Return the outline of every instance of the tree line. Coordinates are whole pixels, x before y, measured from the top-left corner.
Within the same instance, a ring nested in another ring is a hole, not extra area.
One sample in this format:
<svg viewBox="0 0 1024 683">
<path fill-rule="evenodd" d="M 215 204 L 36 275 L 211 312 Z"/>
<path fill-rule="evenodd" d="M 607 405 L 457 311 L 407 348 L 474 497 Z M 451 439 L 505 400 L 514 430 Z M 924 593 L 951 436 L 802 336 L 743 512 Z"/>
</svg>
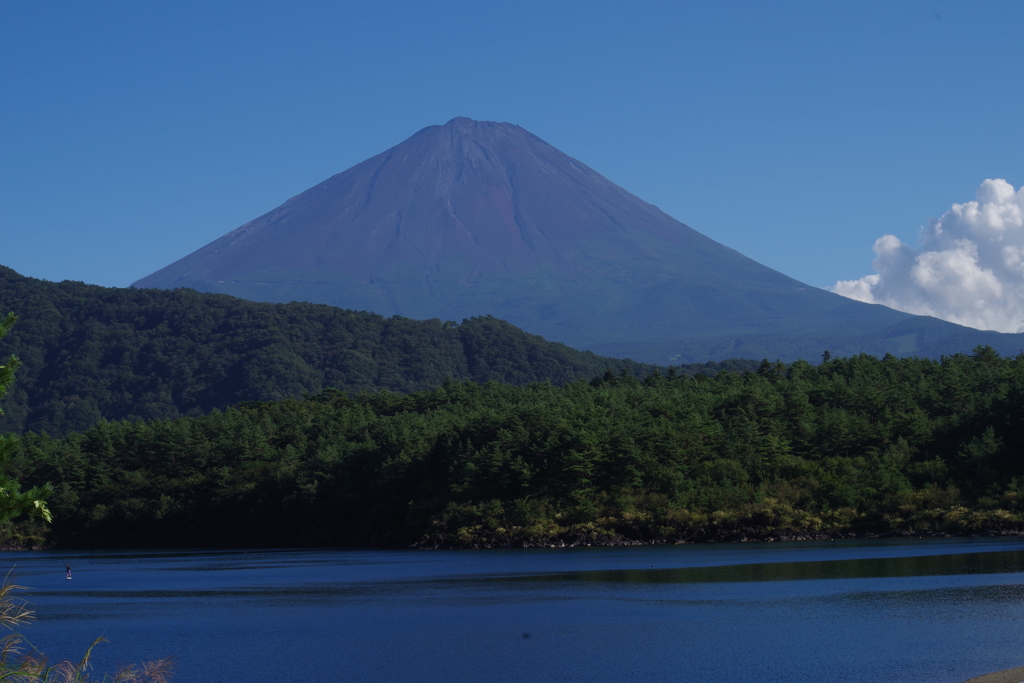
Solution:
<svg viewBox="0 0 1024 683">
<path fill-rule="evenodd" d="M 22 276 L 0 265 L 0 304 L 20 317 L 4 342 L 4 350 L 22 359 L 18 378 L 5 401 L 0 432 L 44 431 L 56 437 L 87 429 L 100 420 L 142 420 L 197 416 L 244 401 L 298 398 L 332 387 L 349 393 L 382 389 L 406 393 L 436 387 L 447 378 L 479 382 L 496 381 L 518 385 L 548 380 L 557 385 L 598 375 L 609 366 L 645 376 L 655 366 L 600 357 L 534 336 L 488 315 L 462 321 L 416 320 L 304 303 L 272 304 L 186 290 L 107 288 L 75 282 L 52 283 Z M 746 367 L 743 361 L 697 365 L 691 371 L 714 372 L 722 368 Z"/>
<path fill-rule="evenodd" d="M 763 362 L 753 370 L 684 376 L 671 369 L 638 377 L 610 369 L 591 381 L 525 384 L 449 380 L 437 388 L 407 393 L 326 391 L 301 399 L 246 403 L 200 416 L 170 419 L 101 421 L 86 431 L 60 438 L 34 433 L 23 435 L 7 470 L 30 487 L 51 482 L 52 527 L 29 521 L 8 530 L 11 535 L 69 547 L 420 545 L 424 547 L 757 538 L 836 533 L 980 533 L 1022 529 L 1024 483 L 1024 356 L 1005 359 L 986 346 L 936 360 L 858 355 L 814 364 Z"/>
</svg>

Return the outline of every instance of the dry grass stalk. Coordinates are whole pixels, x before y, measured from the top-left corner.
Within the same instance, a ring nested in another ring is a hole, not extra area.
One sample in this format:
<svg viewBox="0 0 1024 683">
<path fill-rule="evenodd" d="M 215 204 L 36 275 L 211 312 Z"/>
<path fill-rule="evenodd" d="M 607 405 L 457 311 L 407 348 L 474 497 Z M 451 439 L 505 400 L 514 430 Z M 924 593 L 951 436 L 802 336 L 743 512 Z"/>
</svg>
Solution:
<svg viewBox="0 0 1024 683">
<path fill-rule="evenodd" d="M 12 596 L 15 592 L 27 589 L 11 582 L 9 572 L 0 588 L 0 624 L 12 632 L 0 639 L 0 683 L 169 683 L 173 673 L 173 661 L 169 658 L 120 668 L 113 676 L 105 673 L 100 679 L 90 678 L 89 673 L 93 649 L 106 639 L 100 636 L 89 646 L 81 660 L 76 663 L 69 660 L 63 660 L 51 665 L 45 656 L 34 651 L 24 653 L 24 639 L 14 628 L 35 618 L 25 600 Z"/>
</svg>

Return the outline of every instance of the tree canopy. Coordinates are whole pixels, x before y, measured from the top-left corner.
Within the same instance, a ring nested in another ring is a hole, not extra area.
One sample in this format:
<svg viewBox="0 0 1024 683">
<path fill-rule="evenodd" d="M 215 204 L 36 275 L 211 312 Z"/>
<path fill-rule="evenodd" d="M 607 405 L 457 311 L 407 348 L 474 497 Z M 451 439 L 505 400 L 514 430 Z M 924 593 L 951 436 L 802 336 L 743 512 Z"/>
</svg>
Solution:
<svg viewBox="0 0 1024 683">
<path fill-rule="evenodd" d="M 11 472 L 30 482 L 55 482 L 53 542 L 65 546 L 139 546 L 491 545 L 655 539 L 668 541 L 838 533 L 979 533 L 1022 528 L 1024 481 L 1024 356 L 1004 359 L 985 347 L 939 360 L 861 357 L 833 358 L 819 366 L 762 362 L 757 370 L 685 377 L 666 371 L 641 379 L 611 371 L 589 382 L 509 384 L 450 381 L 433 390 L 400 394 L 387 391 L 355 395 L 329 390 L 307 399 L 249 403 L 196 418 L 106 422 L 62 439 L 27 433 L 11 463 Z"/>
<path fill-rule="evenodd" d="M 25 515 L 36 516 L 48 522 L 53 518 L 46 504 L 46 499 L 52 492 L 52 488 L 47 484 L 42 484 L 22 493 L 20 483 L 4 471 L 11 454 L 17 446 L 17 438 L 11 435 L 0 435 L 0 525 L 5 525 L 15 518 Z M 14 373 L 19 363 L 18 358 L 12 354 L 4 365 L 0 366 L 0 400 L 4 397 L 14 378 Z M 0 341 L 6 336 L 16 320 L 14 313 L 10 313 L 0 321 Z"/>
</svg>

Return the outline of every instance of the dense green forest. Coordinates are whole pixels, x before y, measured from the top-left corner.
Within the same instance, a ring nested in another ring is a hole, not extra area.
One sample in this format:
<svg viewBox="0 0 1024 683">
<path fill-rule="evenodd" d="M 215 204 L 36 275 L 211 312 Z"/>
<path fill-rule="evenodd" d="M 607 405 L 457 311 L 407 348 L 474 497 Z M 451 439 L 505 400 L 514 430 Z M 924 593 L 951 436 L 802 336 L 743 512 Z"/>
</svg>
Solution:
<svg viewBox="0 0 1024 683">
<path fill-rule="evenodd" d="M 44 431 L 59 436 L 87 429 L 100 420 L 169 418 L 200 415 L 244 401 L 296 398 L 331 387 L 350 393 L 384 388 L 402 393 L 434 388 L 447 379 L 502 382 L 519 385 L 548 380 L 557 385 L 598 375 L 609 366 L 646 376 L 654 366 L 604 358 L 547 341 L 492 317 L 475 317 L 459 324 L 437 320 L 418 321 L 303 303 L 269 304 L 182 289 L 173 291 L 107 288 L 74 282 L 54 283 L 28 278 L 0 265 L 0 315 L 13 310 L 20 318 L 4 342 L 3 353 L 19 356 L 22 364 L 0 417 L 0 432 Z M 688 373 L 743 367 L 749 360 L 689 367 Z"/>
<path fill-rule="evenodd" d="M 642 380 L 610 372 L 589 382 L 508 384 L 450 381 L 435 389 L 404 394 L 387 391 L 354 395 L 332 390 L 301 400 L 247 403 L 200 417 L 168 420 L 101 422 L 86 432 L 58 439 L 36 434 L 23 435 L 9 472 L 29 485 L 52 482 L 54 523 L 47 532 L 29 522 L 9 532 L 27 538 L 46 533 L 48 542 L 67 547 L 395 545 L 448 546 L 734 539 L 842 533 L 988 533 L 1021 529 L 1024 516 L 1024 356 L 1003 359 L 988 347 L 936 360 L 859 357 L 786 365 L 763 362 L 755 372 L 687 377 L 655 373 Z"/>
</svg>

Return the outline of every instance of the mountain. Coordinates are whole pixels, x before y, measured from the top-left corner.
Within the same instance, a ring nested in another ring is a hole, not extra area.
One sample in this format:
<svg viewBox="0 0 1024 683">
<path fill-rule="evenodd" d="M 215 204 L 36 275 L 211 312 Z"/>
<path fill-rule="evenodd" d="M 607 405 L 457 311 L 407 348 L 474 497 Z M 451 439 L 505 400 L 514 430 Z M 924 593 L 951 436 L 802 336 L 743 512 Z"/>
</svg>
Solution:
<svg viewBox="0 0 1024 683">
<path fill-rule="evenodd" d="M 22 364 L 1 409 L 0 432 L 44 431 L 56 436 L 86 429 L 100 420 L 169 418 L 202 414 L 245 401 L 299 398 L 331 387 L 346 392 L 388 390 L 405 393 L 438 387 L 448 379 L 484 382 L 491 380 L 518 385 L 548 381 L 557 384 L 592 378 L 611 368 L 646 377 L 656 367 L 601 357 L 536 337 L 493 317 L 475 317 L 458 324 L 436 320 L 418 321 L 305 303 L 269 304 L 184 289 L 172 291 L 108 288 L 74 282 L 52 283 L 22 276 L 0 265 L 0 311 L 14 311 L 20 318 L 0 345 L 0 358 L 18 355 Z M 733 362 L 680 368 L 679 375 L 756 367 L 754 363 Z"/>
<path fill-rule="evenodd" d="M 860 352 L 931 355 L 964 351 L 985 343 L 1006 354 L 1024 348 L 1024 336 L 987 333 L 854 301 L 796 281 L 706 237 L 645 202 L 516 125 L 456 118 L 444 125 L 427 127 L 393 148 L 327 180 L 178 261 L 133 284 L 140 288 L 190 288 L 268 302 L 307 301 L 414 318 L 458 319 L 491 314 L 535 334 L 581 348 L 665 364 L 734 357 L 816 358 L 825 348 L 840 356 Z"/>
</svg>

